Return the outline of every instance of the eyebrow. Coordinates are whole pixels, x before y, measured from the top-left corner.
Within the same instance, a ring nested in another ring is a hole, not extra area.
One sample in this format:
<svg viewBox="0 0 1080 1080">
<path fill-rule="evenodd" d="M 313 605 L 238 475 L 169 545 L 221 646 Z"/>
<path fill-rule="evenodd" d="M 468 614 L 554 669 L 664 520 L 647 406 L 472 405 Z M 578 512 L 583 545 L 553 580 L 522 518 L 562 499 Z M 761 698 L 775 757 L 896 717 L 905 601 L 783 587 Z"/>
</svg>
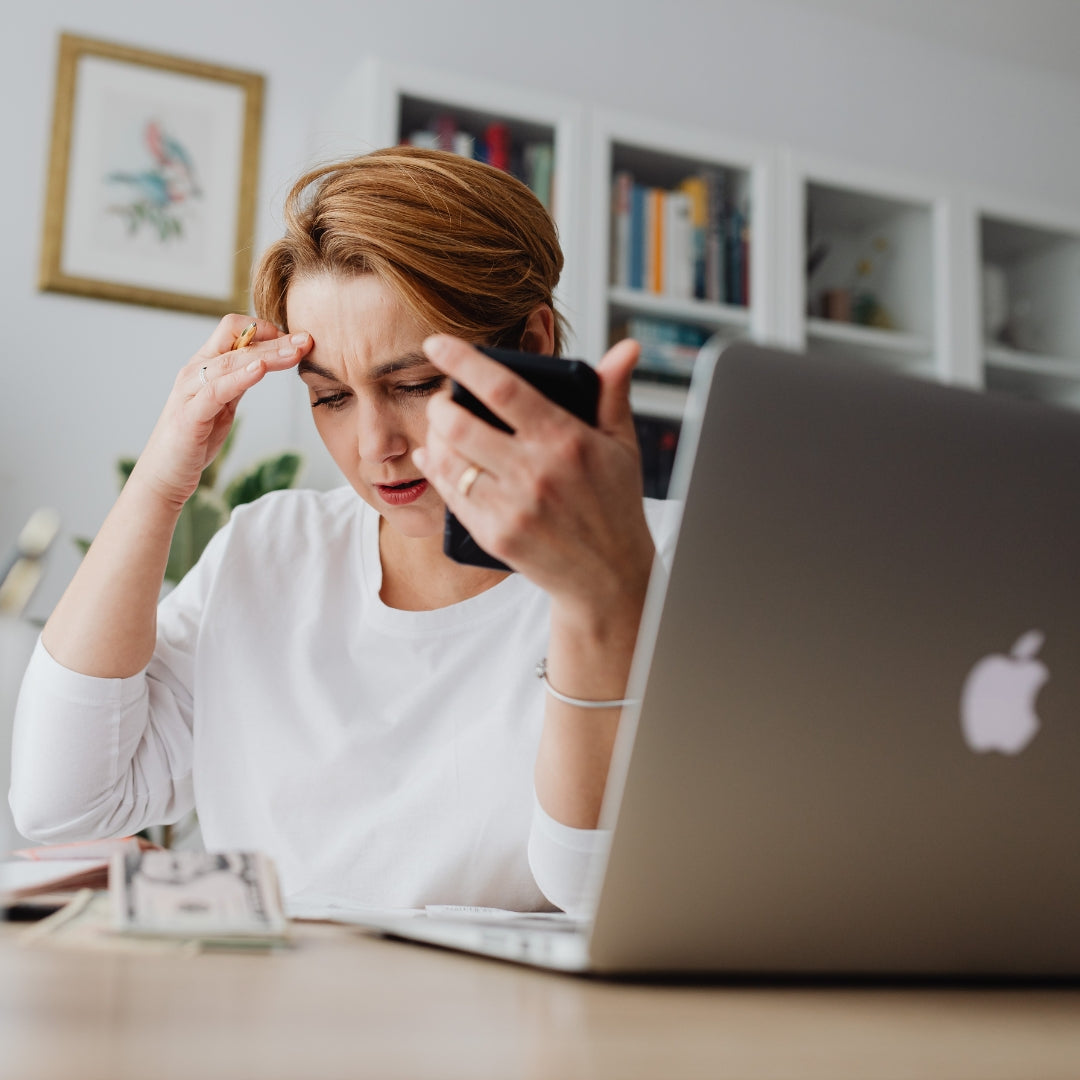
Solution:
<svg viewBox="0 0 1080 1080">
<path fill-rule="evenodd" d="M 422 366 L 431 366 L 431 361 L 421 352 L 413 352 L 376 366 L 368 374 L 369 381 L 376 381 L 396 372 Z M 343 385 L 343 381 L 339 375 L 305 356 L 297 366 L 297 375 L 312 374 Z"/>
</svg>

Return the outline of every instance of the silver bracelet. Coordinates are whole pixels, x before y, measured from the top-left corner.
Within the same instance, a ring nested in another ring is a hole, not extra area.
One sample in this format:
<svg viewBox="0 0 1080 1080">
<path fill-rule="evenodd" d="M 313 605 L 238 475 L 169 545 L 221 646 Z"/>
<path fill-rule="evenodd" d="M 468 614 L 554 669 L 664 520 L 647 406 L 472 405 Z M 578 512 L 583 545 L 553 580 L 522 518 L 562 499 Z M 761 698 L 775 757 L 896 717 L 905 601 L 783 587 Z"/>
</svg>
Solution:
<svg viewBox="0 0 1080 1080">
<path fill-rule="evenodd" d="M 553 687 L 547 675 L 547 662 L 546 657 L 537 662 L 535 672 L 537 677 L 542 680 L 548 693 L 558 700 L 572 706 L 588 709 L 603 709 L 636 705 L 640 702 L 635 699 L 623 699 L 599 701 L 595 700 L 588 700 L 571 697 L 562 693 Z"/>
</svg>

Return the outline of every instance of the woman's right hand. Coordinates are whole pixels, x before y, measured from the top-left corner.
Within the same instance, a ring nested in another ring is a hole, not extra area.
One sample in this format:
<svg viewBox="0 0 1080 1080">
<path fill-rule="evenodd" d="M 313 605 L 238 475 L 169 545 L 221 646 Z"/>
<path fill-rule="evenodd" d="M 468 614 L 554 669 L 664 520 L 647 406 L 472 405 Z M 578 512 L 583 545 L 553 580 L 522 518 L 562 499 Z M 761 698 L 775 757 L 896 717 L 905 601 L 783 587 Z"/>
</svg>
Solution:
<svg viewBox="0 0 1080 1080">
<path fill-rule="evenodd" d="M 271 323 L 256 319 L 256 333 L 250 344 L 236 351 L 233 347 L 238 337 L 253 321 L 249 315 L 231 314 L 224 317 L 208 340 L 180 371 L 165 406 L 136 465 L 132 478 L 147 486 L 178 511 L 197 488 L 203 470 L 217 455 L 232 425 L 238 404 L 245 392 L 262 379 L 267 372 L 292 368 L 311 349 L 311 336 L 304 332 L 284 335 Z"/>
</svg>

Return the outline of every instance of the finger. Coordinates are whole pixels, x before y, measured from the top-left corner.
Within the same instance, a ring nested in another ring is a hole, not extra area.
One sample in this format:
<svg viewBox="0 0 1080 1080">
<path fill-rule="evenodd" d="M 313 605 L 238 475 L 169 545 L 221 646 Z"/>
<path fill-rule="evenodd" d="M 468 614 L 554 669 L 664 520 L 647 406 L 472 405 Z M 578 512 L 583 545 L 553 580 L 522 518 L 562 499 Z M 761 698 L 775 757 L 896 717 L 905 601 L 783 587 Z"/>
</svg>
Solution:
<svg viewBox="0 0 1080 1080">
<path fill-rule="evenodd" d="M 462 406 L 452 401 L 447 393 L 432 398 L 428 405 L 427 442 L 440 453 L 450 454 L 464 461 L 473 462 L 491 472 L 507 471 L 517 447 L 514 436 L 494 427 Z"/>
<path fill-rule="evenodd" d="M 233 350 L 208 358 L 196 355 L 184 374 L 189 375 L 193 372 L 201 385 L 205 382 L 198 372 L 205 372 L 205 381 L 212 381 L 248 365 L 254 360 L 260 361 L 262 371 L 283 370 L 295 365 L 310 348 L 312 343 L 308 333 L 301 331 L 287 337 L 282 335 L 237 350 Z"/>
<path fill-rule="evenodd" d="M 200 349 L 196 355 L 204 359 L 211 359 L 223 353 L 231 351 L 236 340 L 253 321 L 257 325 L 253 342 L 268 341 L 282 335 L 274 324 L 248 315 L 233 313 L 223 317 L 208 340 Z"/>
<path fill-rule="evenodd" d="M 633 430 L 633 416 L 630 399 L 630 390 L 633 371 L 639 359 L 641 350 L 640 344 L 632 339 L 624 339 L 613 346 L 604 356 L 596 370 L 602 382 L 597 417 L 599 430 L 613 434 L 622 434 Z"/>
<path fill-rule="evenodd" d="M 228 352 L 199 367 L 196 374 L 193 400 L 201 402 L 197 411 L 205 420 L 227 405 L 234 403 L 269 371 L 285 370 L 296 365 L 311 346 L 311 336 L 301 331 L 288 338 L 283 337 L 260 343 L 256 348 Z"/>
<path fill-rule="evenodd" d="M 436 437 L 430 441 L 427 446 L 413 450 L 412 461 L 429 481 L 450 510 L 457 513 L 468 500 L 474 505 L 465 511 L 466 517 L 475 518 L 478 489 L 481 493 L 485 485 L 480 482 L 483 477 L 489 484 L 496 480 L 487 470 L 459 455 L 439 447 L 439 441 Z"/>
<path fill-rule="evenodd" d="M 565 412 L 555 405 L 539 391 L 504 365 L 484 355 L 463 340 L 439 333 L 428 338 L 423 343 L 424 352 L 434 365 L 460 383 L 486 405 L 501 419 L 515 430 L 544 417 L 553 419 Z"/>
</svg>

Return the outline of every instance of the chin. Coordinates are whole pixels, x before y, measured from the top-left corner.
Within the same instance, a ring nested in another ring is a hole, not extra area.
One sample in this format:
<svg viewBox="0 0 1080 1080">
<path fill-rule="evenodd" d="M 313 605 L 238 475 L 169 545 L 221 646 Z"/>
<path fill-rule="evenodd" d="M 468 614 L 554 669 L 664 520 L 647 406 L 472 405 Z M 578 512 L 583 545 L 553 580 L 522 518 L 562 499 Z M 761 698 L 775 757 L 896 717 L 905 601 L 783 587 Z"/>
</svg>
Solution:
<svg viewBox="0 0 1080 1080">
<path fill-rule="evenodd" d="M 377 493 L 368 488 L 359 488 L 353 485 L 358 494 L 375 510 L 396 533 L 408 539 L 424 540 L 443 536 L 445 517 L 445 504 L 431 491 L 428 497 L 411 505 L 397 506 L 388 505 Z"/>
</svg>

